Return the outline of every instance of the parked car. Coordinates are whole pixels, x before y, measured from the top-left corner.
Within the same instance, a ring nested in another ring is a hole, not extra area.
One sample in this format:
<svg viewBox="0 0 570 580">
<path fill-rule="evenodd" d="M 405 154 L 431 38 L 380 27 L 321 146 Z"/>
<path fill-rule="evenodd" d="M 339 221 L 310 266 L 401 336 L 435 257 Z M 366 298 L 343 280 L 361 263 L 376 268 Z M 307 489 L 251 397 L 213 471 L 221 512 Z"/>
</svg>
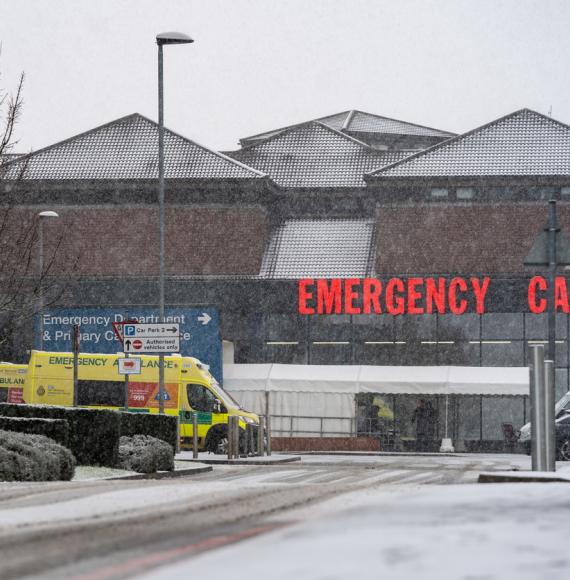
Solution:
<svg viewBox="0 0 570 580">
<path fill-rule="evenodd" d="M 556 429 L 557 455 L 557 460 L 570 461 L 570 411 L 565 411 L 563 415 L 558 418 L 555 423 Z"/>
<path fill-rule="evenodd" d="M 556 403 L 555 410 L 555 418 L 556 420 L 563 416 L 567 411 L 570 412 L 570 390 Z M 523 444 L 530 455 L 531 429 L 530 431 L 531 425 L 528 421 L 519 431 L 519 443 Z"/>
<path fill-rule="evenodd" d="M 570 461 L 570 409 L 561 409 L 556 414 L 555 429 L 557 456 L 557 460 Z M 531 435 L 530 422 L 520 429 L 519 443 L 522 443 L 528 455 L 531 453 Z"/>
</svg>

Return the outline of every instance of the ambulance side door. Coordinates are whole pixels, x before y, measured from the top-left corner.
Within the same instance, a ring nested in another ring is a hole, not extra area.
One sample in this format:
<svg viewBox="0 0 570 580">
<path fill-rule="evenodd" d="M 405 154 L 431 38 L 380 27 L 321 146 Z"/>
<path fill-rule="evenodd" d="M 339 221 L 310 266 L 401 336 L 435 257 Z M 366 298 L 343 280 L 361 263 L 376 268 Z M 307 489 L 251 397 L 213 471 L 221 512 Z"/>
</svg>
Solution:
<svg viewBox="0 0 570 580">
<path fill-rule="evenodd" d="M 219 411 L 219 402 L 215 396 L 206 386 L 196 383 L 186 383 L 186 391 L 188 402 L 192 410 L 198 413 L 198 436 L 200 441 L 201 446 L 208 431 L 214 422 L 217 422 L 216 417 Z M 188 432 L 191 437 L 193 434 L 193 429 L 191 424 Z M 220 410 L 225 411 L 225 409 Z"/>
</svg>

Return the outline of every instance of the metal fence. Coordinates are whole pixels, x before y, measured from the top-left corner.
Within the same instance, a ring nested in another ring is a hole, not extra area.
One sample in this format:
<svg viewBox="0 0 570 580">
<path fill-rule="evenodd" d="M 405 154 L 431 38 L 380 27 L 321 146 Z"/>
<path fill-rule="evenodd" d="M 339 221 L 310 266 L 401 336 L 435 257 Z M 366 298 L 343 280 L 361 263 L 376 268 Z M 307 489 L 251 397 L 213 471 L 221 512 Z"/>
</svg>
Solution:
<svg viewBox="0 0 570 580">
<path fill-rule="evenodd" d="M 272 435 L 285 437 L 306 436 L 324 437 L 335 436 L 356 436 L 356 419 L 351 417 L 323 417 L 313 416 L 271 415 L 272 423 Z M 347 426 L 346 429 L 339 430 L 330 425 L 333 420 Z M 307 426 L 306 422 L 315 423 L 317 427 Z M 305 421 L 305 425 L 299 424 Z"/>
</svg>

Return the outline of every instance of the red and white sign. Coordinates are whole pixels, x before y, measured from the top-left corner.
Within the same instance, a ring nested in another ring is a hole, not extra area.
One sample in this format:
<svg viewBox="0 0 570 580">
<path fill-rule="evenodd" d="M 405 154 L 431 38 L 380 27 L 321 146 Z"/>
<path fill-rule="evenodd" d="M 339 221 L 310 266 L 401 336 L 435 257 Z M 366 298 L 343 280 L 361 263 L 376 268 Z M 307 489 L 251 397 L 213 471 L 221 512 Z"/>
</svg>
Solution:
<svg viewBox="0 0 570 580">
<path fill-rule="evenodd" d="M 128 404 L 129 408 L 159 408 L 159 387 L 158 383 L 148 382 L 136 382 L 132 381 L 129 383 Z M 164 388 L 164 408 L 169 409 L 176 409 L 178 406 L 178 383 L 165 383 Z"/>
<path fill-rule="evenodd" d="M 119 374 L 128 375 L 141 373 L 141 358 L 118 358 L 118 370 Z"/>
<path fill-rule="evenodd" d="M 8 394 L 7 403 L 14 403 L 19 404 L 24 403 L 23 394 L 23 388 L 15 388 L 13 387 L 8 389 Z"/>
<path fill-rule="evenodd" d="M 124 336 L 124 353 L 168 353 L 179 352 L 179 337 L 157 337 L 131 338 Z"/>
</svg>

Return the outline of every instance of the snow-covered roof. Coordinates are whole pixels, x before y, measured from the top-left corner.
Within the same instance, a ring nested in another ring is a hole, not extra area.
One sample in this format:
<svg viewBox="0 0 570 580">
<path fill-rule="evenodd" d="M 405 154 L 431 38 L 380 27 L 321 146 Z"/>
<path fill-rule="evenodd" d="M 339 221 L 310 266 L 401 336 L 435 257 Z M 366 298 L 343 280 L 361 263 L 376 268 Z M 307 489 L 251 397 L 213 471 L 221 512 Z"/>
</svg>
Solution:
<svg viewBox="0 0 570 580">
<path fill-rule="evenodd" d="M 140 114 L 135 113 L 19 158 L 5 165 L 3 177 L 7 179 L 19 178 L 24 164 L 23 179 L 46 180 L 89 179 L 158 179 L 158 125 Z M 204 147 L 169 130 L 165 130 L 165 177 L 171 179 L 254 179 L 266 176 L 262 173 L 222 154 Z"/>
<path fill-rule="evenodd" d="M 528 109 L 522 109 L 483 126 L 448 140 L 391 165 L 372 172 L 370 178 L 390 178 L 403 177 L 407 178 L 440 177 L 528 176 L 541 175 L 557 176 L 570 174 L 570 127 L 549 117 Z"/>
<path fill-rule="evenodd" d="M 287 279 L 309 278 L 364 277 L 369 274 L 372 263 L 374 220 L 364 219 L 291 219 L 285 221 L 274 230 L 264 256 L 260 276 L 264 278 Z"/>
<path fill-rule="evenodd" d="M 345 112 L 318 119 L 319 121 L 335 129 L 344 131 L 348 133 L 371 133 L 388 135 L 415 136 L 423 136 L 449 138 L 455 135 L 454 133 L 391 118 L 356 110 L 345 111 Z"/>
<path fill-rule="evenodd" d="M 286 188 L 328 188 L 365 187 L 364 174 L 404 158 L 411 153 L 400 151 L 379 151 L 356 139 L 316 121 L 312 121 L 274 134 L 268 138 L 237 151 L 226 153 L 231 157 L 270 176 L 275 183 Z"/>
<path fill-rule="evenodd" d="M 454 133 L 391 118 L 356 110 L 349 110 L 312 120 L 321 123 L 335 130 L 344 132 L 350 135 L 355 134 L 433 137 L 443 139 L 454 137 Z M 241 146 L 245 146 L 260 142 L 277 134 L 308 123 L 304 122 L 272 130 L 240 139 Z"/>
</svg>

